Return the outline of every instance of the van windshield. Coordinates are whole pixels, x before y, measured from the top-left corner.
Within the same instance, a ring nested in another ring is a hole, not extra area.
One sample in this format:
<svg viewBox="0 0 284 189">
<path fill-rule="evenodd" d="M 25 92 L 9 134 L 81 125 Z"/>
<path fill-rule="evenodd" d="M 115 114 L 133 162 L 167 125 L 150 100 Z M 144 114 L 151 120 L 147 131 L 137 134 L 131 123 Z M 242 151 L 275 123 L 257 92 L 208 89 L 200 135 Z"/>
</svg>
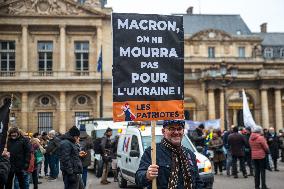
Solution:
<svg viewBox="0 0 284 189">
<path fill-rule="evenodd" d="M 100 130 L 95 130 L 96 135 L 94 136 L 97 138 L 102 138 L 103 137 L 106 130 L 107 129 L 102 129 Z M 115 139 L 114 138 L 118 133 L 118 129 L 112 129 L 112 134 L 111 139 Z"/>
<path fill-rule="evenodd" d="M 147 147 L 151 146 L 151 138 L 152 140 L 151 136 L 142 136 L 142 140 L 144 151 Z M 189 141 L 187 137 L 185 136 L 184 136 L 182 141 L 182 145 L 187 148 L 193 152 L 195 152 L 195 151 L 192 145 Z M 163 135 L 156 135 L 156 143 L 162 142 L 161 141 L 163 137 Z"/>
</svg>

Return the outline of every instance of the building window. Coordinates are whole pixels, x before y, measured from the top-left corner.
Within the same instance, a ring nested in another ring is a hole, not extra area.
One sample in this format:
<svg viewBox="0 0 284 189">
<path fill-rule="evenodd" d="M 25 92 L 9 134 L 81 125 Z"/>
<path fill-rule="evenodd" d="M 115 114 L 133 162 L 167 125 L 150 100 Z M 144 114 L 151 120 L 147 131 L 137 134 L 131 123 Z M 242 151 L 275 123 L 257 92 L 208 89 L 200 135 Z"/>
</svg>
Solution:
<svg viewBox="0 0 284 189">
<path fill-rule="evenodd" d="M 39 133 L 44 132 L 48 132 L 53 129 L 53 113 L 51 112 L 38 112 L 38 131 Z"/>
<path fill-rule="evenodd" d="M 280 51 L 280 58 L 284 58 L 284 48 L 281 48 Z"/>
<path fill-rule="evenodd" d="M 215 47 L 208 47 L 208 58 L 215 58 Z"/>
<path fill-rule="evenodd" d="M 86 0 L 77 0 L 78 3 L 82 5 L 84 4 Z"/>
<path fill-rule="evenodd" d="M 89 117 L 89 112 L 75 112 L 75 117 Z"/>
<path fill-rule="evenodd" d="M 41 71 L 45 72 L 48 71 L 52 71 L 52 66 L 53 48 L 53 43 L 51 42 L 38 42 L 38 70 Z"/>
<path fill-rule="evenodd" d="M 0 67 L 0 71 L 15 71 L 15 42 L 13 41 L 1 41 L 0 44 L 0 63 L 1 61 Z"/>
<path fill-rule="evenodd" d="M 239 47 L 238 50 L 239 58 L 245 58 L 245 47 Z"/>
<path fill-rule="evenodd" d="M 79 71 L 88 71 L 89 69 L 89 42 L 75 42 L 75 49 L 76 65 L 76 70 Z"/>
<path fill-rule="evenodd" d="M 265 48 L 264 51 L 264 57 L 267 58 L 273 58 L 273 48 L 267 47 L 269 48 Z"/>
<path fill-rule="evenodd" d="M 87 104 L 87 97 L 85 96 L 79 96 L 77 99 L 77 103 L 80 105 L 84 105 Z"/>
</svg>

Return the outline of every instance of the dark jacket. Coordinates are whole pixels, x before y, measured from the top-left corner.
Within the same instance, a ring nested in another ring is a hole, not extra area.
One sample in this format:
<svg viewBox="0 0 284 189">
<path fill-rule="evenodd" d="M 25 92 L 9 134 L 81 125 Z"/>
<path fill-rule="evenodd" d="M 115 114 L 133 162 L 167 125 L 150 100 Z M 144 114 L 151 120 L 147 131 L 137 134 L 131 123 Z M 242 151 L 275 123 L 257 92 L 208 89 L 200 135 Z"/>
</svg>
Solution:
<svg viewBox="0 0 284 189">
<path fill-rule="evenodd" d="M 248 143 L 246 141 L 245 137 L 242 135 L 236 132 L 234 132 L 228 136 L 228 142 L 229 148 L 233 156 L 242 157 L 246 156 L 245 155 L 245 151 L 244 153 L 246 147 L 248 147 Z"/>
<path fill-rule="evenodd" d="M 102 155 L 103 161 L 111 161 L 113 155 L 112 152 L 113 152 L 112 148 L 112 144 L 110 139 L 111 138 L 106 135 L 105 134 L 101 141 Z"/>
<path fill-rule="evenodd" d="M 46 154 L 51 155 L 58 155 L 59 147 L 60 149 L 60 144 L 61 140 L 57 137 L 55 135 L 55 137 L 49 140 L 47 144 L 46 150 Z"/>
<path fill-rule="evenodd" d="M 85 132 L 81 132 L 80 137 L 80 146 L 81 150 L 87 153 L 87 155 L 83 157 L 81 157 L 81 159 L 83 167 L 88 167 L 91 163 L 91 149 L 95 148 L 94 147 L 93 142 L 90 136 Z"/>
<path fill-rule="evenodd" d="M 159 170 L 157 180 L 157 185 L 158 189 L 167 189 L 168 187 L 168 183 L 172 166 L 171 151 L 162 144 L 158 143 L 156 147 L 156 159 L 158 167 L 159 165 Z M 152 187 L 151 182 L 148 181 L 146 177 L 146 173 L 148 168 L 152 163 L 151 162 L 151 147 L 148 147 L 145 151 L 141 159 L 139 167 L 135 175 L 135 180 L 136 184 L 140 187 L 146 187 L 149 189 L 153 188 Z M 193 186 L 192 189 L 199 189 L 203 188 L 203 183 L 200 179 L 197 166 L 195 154 L 186 148 L 184 148 L 189 156 L 191 157 L 191 165 L 190 169 Z M 183 177 L 181 172 L 180 171 L 178 185 L 177 189 L 183 189 Z"/>
<path fill-rule="evenodd" d="M 60 157 L 60 167 L 62 172 L 69 175 L 72 174 L 81 174 L 83 170 L 82 163 L 80 159 L 79 154 L 80 148 L 79 150 L 79 145 L 75 144 L 75 141 L 73 137 L 67 132 L 63 137 L 62 135 L 62 140 L 60 144 L 59 159 Z"/>
<path fill-rule="evenodd" d="M 0 155 L 0 186 L 6 183 L 9 173 L 11 165 L 10 164 L 9 159 Z"/>
<path fill-rule="evenodd" d="M 189 135 L 191 136 L 189 136 L 192 141 L 195 145 L 196 146 L 200 146 L 204 147 L 205 145 L 205 139 L 202 137 L 203 133 L 202 131 L 197 128 Z"/>
<path fill-rule="evenodd" d="M 11 169 L 15 171 L 19 171 L 26 170 L 28 169 L 31 155 L 31 145 L 28 139 L 23 137 L 24 136 L 19 135 L 19 137 L 15 139 L 13 139 L 9 138 L 7 144 L 7 151 L 10 152 L 10 157 Z"/>
<path fill-rule="evenodd" d="M 275 132 L 274 136 L 270 133 L 268 133 L 267 136 L 267 142 L 269 147 L 270 153 L 273 159 L 278 159 L 279 157 L 279 146 L 280 142 L 278 136 L 277 137 Z"/>
</svg>

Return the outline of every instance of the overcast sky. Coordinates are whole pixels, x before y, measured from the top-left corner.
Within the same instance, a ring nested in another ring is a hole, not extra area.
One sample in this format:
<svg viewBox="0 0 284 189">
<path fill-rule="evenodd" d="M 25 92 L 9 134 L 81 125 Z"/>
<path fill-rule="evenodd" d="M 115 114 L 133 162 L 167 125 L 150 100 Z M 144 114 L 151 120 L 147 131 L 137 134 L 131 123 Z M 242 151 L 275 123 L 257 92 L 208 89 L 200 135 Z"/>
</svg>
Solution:
<svg viewBox="0 0 284 189">
<path fill-rule="evenodd" d="M 108 0 L 107 7 L 112 7 L 114 12 L 125 13 L 140 13 L 163 14 L 186 13 L 186 9 L 190 6 L 194 7 L 193 13 L 196 14 L 240 14 L 243 19 L 251 30 L 251 31 L 256 32 L 260 32 L 260 24 L 266 22 L 268 23 L 268 32 L 284 32 L 284 0 Z"/>
</svg>

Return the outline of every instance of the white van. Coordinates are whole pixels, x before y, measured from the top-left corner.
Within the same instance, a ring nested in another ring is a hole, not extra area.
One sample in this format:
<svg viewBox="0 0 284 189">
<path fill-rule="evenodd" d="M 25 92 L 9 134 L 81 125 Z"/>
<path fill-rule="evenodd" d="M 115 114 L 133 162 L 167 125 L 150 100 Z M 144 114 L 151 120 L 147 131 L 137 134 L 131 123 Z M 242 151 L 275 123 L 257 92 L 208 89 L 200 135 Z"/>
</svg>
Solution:
<svg viewBox="0 0 284 189">
<path fill-rule="evenodd" d="M 135 184 L 135 174 L 139 167 L 140 161 L 144 151 L 147 147 L 151 146 L 151 127 L 143 127 L 143 126 L 139 128 L 134 126 L 130 126 L 121 134 L 119 139 L 117 152 L 118 172 L 118 183 L 120 188 L 124 188 L 127 187 L 127 181 Z M 194 152 L 195 156 L 196 154 L 198 168 L 199 170 L 199 174 L 201 178 L 206 185 L 205 189 L 206 188 L 210 189 L 213 187 L 214 177 L 212 172 L 212 168 L 211 163 L 208 158 L 201 154 L 197 152 L 194 146 L 185 134 L 182 141 L 182 145 Z M 162 133 L 162 126 L 157 126 L 155 130 L 156 134 L 156 141 L 160 142 L 163 136 Z"/>
<path fill-rule="evenodd" d="M 115 122 L 108 120 L 101 120 L 90 118 L 83 118 L 78 121 L 78 127 L 83 124 L 85 126 L 87 134 L 91 136 L 93 141 L 93 142 L 97 139 L 103 137 L 105 132 L 107 128 L 111 128 L 112 130 L 112 135 L 111 140 L 112 140 L 118 135 L 125 129 L 127 128 L 127 122 Z M 94 174 L 95 172 L 96 177 L 101 177 L 103 170 L 103 163 L 102 158 L 100 154 L 95 154 L 93 148 L 91 151 L 91 164 L 88 168 L 90 169 L 94 169 Z M 109 166 L 110 168 L 111 170 L 111 166 Z"/>
</svg>

